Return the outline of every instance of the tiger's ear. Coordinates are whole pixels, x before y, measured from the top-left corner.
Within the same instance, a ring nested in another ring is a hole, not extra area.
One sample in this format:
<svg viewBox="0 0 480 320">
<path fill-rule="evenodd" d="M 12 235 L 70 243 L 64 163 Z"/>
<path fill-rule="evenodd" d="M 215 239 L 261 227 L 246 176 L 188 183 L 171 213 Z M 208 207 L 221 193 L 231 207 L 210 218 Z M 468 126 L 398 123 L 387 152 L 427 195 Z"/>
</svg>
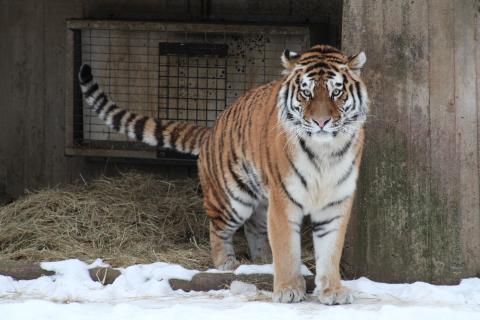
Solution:
<svg viewBox="0 0 480 320">
<path fill-rule="evenodd" d="M 360 75 L 361 71 L 362 68 L 366 61 L 366 56 L 364 52 L 363 51 L 355 55 L 349 57 L 348 62 L 348 66 L 352 71 L 358 75 Z"/>
<path fill-rule="evenodd" d="M 292 70 L 295 66 L 295 64 L 298 60 L 300 57 L 300 55 L 295 52 L 291 52 L 287 49 L 285 49 L 281 57 L 282 65 L 287 73 Z"/>
</svg>

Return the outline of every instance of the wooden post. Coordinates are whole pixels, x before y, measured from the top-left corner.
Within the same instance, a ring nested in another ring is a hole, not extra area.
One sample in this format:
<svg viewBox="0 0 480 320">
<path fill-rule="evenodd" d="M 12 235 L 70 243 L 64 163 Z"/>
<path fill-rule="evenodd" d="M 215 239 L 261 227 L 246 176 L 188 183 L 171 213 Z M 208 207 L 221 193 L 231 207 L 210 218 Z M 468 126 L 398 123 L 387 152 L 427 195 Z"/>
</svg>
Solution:
<svg viewBox="0 0 480 320">
<path fill-rule="evenodd" d="M 367 61 L 362 77 L 367 84 L 371 101 L 371 112 L 366 127 L 366 145 L 359 182 L 356 204 L 347 239 L 344 259 L 348 277 L 366 276 L 379 281 L 400 282 L 421 280 L 436 283 L 454 283 L 463 278 L 480 274 L 480 218 L 478 125 L 479 83 L 477 74 L 480 70 L 479 49 L 479 0 L 452 1 L 447 0 L 412 1 L 362 0 L 344 1 L 342 49 L 349 54 L 366 51 Z"/>
</svg>

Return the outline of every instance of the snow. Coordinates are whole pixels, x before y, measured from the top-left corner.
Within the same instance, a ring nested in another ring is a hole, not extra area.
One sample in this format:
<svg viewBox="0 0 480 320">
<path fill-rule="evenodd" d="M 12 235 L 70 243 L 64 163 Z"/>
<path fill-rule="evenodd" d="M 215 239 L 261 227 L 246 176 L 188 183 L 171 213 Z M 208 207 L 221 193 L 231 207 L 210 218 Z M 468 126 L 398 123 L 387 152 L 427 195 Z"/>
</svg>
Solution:
<svg viewBox="0 0 480 320">
<path fill-rule="evenodd" d="M 233 272 L 237 275 L 242 274 L 251 274 L 260 273 L 273 274 L 274 271 L 273 264 L 267 264 L 263 265 L 241 265 Z M 308 268 L 304 265 L 302 265 L 302 267 L 301 271 L 303 275 L 312 275 L 312 274 Z"/>
<path fill-rule="evenodd" d="M 64 261 L 43 263 L 42 267 L 56 272 L 56 275 L 28 281 L 16 281 L 9 277 L 0 276 L 0 319 L 75 319 L 129 320 L 137 319 L 244 319 L 352 319 L 358 320 L 367 319 L 436 319 L 454 319 L 458 320 L 471 319 L 480 320 L 480 278 L 463 279 L 459 285 L 451 286 L 436 286 L 421 282 L 409 284 L 388 284 L 375 282 L 365 278 L 349 281 L 344 281 L 344 285 L 352 289 L 356 300 L 353 305 L 335 306 L 325 306 L 318 303 L 312 295 L 306 301 L 296 304 L 275 304 L 270 301 L 270 293 L 260 291 L 253 285 L 235 281 L 231 285 L 230 290 L 223 290 L 207 292 L 187 292 L 171 290 L 167 280 L 172 277 L 189 280 L 199 271 L 186 269 L 180 266 L 160 262 L 147 265 L 135 265 L 121 270 L 123 274 L 111 285 L 104 286 L 91 280 L 88 274 L 88 268 L 105 265 L 99 260 L 89 265 L 76 259 Z M 242 265 L 234 273 L 241 274 L 259 272 L 272 273 L 272 265 L 256 266 Z"/>
</svg>

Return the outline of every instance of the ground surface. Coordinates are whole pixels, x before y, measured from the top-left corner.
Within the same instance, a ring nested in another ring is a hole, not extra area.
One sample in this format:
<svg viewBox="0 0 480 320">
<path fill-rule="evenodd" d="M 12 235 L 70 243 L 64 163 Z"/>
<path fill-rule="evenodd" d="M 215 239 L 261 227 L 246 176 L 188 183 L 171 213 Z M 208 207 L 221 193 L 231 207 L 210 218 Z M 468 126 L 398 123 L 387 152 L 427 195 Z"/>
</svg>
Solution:
<svg viewBox="0 0 480 320">
<path fill-rule="evenodd" d="M 475 319 L 480 320 L 480 278 L 465 279 L 458 286 L 435 286 L 424 283 L 404 284 L 389 284 L 377 283 L 364 278 L 343 283 L 354 291 L 356 299 L 353 305 L 339 306 L 324 306 L 315 301 L 311 295 L 306 302 L 288 305 L 271 303 L 269 293 L 258 292 L 254 286 L 234 282 L 229 290 L 213 291 L 205 293 L 188 293 L 170 290 L 167 278 L 189 279 L 197 272 L 174 265 L 162 263 L 134 266 L 124 269 L 122 276 L 111 285 L 105 286 L 91 280 L 86 270 L 89 266 L 77 260 L 69 260 L 59 262 L 42 264 L 44 268 L 56 271 L 58 275 L 30 281 L 15 281 L 8 277 L 0 277 L 0 314 L 2 319 L 100 319 L 104 320 L 163 319 L 250 319 L 390 319 Z M 242 266 L 238 273 L 253 271 L 259 272 L 259 268 Z M 262 271 L 272 269 L 267 265 Z M 94 265 L 102 263 L 97 261 Z"/>
</svg>

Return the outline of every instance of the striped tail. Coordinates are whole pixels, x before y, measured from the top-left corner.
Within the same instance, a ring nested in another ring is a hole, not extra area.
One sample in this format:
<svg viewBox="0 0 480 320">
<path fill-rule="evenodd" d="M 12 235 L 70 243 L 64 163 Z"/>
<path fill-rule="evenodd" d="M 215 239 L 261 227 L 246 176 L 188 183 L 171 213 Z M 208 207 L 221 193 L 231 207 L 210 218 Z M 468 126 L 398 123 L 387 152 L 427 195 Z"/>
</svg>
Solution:
<svg viewBox="0 0 480 320">
<path fill-rule="evenodd" d="M 93 78 L 90 66 L 84 63 L 81 67 L 78 75 L 82 92 L 86 102 L 108 126 L 117 132 L 126 134 L 131 138 L 149 145 L 169 148 L 177 151 L 194 155 L 198 155 L 201 145 L 205 142 L 211 131 L 209 127 L 203 127 L 184 122 L 166 121 L 147 116 L 139 115 L 121 108 L 108 98 Z"/>
</svg>

